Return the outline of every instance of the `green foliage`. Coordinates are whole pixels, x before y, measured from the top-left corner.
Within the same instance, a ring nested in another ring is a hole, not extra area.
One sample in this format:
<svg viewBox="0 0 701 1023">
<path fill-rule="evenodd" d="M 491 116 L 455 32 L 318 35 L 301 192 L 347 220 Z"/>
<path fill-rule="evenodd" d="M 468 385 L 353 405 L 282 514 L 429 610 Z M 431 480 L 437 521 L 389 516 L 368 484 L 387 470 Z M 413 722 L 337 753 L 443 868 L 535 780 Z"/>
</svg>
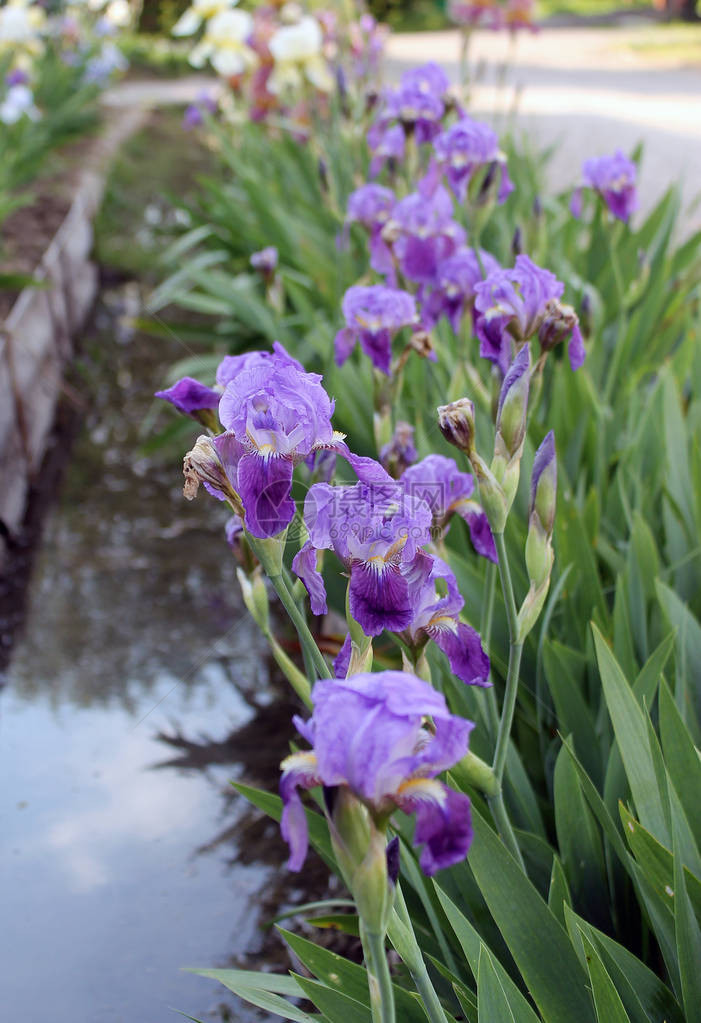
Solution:
<svg viewBox="0 0 701 1023">
<path fill-rule="evenodd" d="M 193 71 L 188 59 L 193 45 L 190 40 L 178 40 L 153 32 L 140 32 L 136 33 L 124 33 L 119 40 L 119 47 L 129 62 L 131 73 L 141 76 L 150 74 L 168 77 L 185 74 Z M 172 22 L 177 20 L 177 13 Z"/>
<path fill-rule="evenodd" d="M 82 84 L 83 69 L 72 67 L 62 61 L 57 52 L 49 48 L 37 66 L 37 77 L 34 89 L 34 99 L 44 115 L 35 121 L 23 116 L 15 125 L 0 125 L 0 141 L 3 157 L 0 167 L 0 217 L 3 212 L 4 194 L 11 195 L 34 178 L 42 169 L 47 155 L 61 145 L 95 127 L 98 121 L 97 102 L 98 90 L 95 86 Z"/>
<path fill-rule="evenodd" d="M 509 165 L 518 185 L 513 199 L 492 212 L 481 242 L 506 262 L 515 228 L 520 228 L 526 251 L 566 282 L 568 301 L 589 306 L 586 365 L 574 375 L 560 353 L 550 356 L 530 418 L 519 491 L 506 536 L 518 602 L 528 589 L 523 552 L 531 460 L 547 429 L 556 431 L 560 485 L 555 533 L 555 570 L 549 604 L 525 646 L 513 739 L 507 758 L 505 797 L 527 867 L 527 877 L 492 828 L 484 800 L 473 790 L 475 839 L 467 862 L 440 874 L 435 885 L 421 875 L 408 842 L 402 842 L 402 885 L 415 930 L 447 1012 L 474 1021 L 511 1020 L 515 1023 L 692 1023 L 699 1009 L 698 966 L 701 949 L 701 764 L 697 747 L 701 734 L 701 589 L 698 585 L 701 525 L 701 358 L 699 344 L 701 261 L 699 235 L 678 244 L 679 199 L 671 189 L 634 230 L 610 223 L 593 208 L 578 222 L 567 211 L 568 196 L 543 198 L 539 215 L 532 214 L 540 179 L 537 165 L 511 144 Z M 212 327 L 199 345 L 210 380 L 219 355 L 280 340 L 310 368 L 320 369 L 337 401 L 336 423 L 350 434 L 354 448 L 373 452 L 370 372 L 357 354 L 340 371 L 333 363 L 331 339 L 340 325 L 340 296 L 368 271 L 364 236 L 352 228 L 346 248 L 337 248 L 347 193 L 365 178 L 359 128 L 333 133 L 333 147 L 303 146 L 247 126 L 235 138 L 218 136 L 219 168 L 188 208 L 188 227 L 164 254 L 170 275 L 153 294 L 153 311 L 172 305 L 210 316 Z M 479 361 L 469 331 L 457 338 L 442 324 L 436 332 L 437 364 L 410 360 L 394 412 L 415 424 L 420 452 L 448 451 L 434 429 L 434 406 L 476 391 L 490 407 L 492 380 Z M 280 979 L 234 977 L 237 992 L 249 1000 L 305 994 L 331 1023 L 370 1018 L 363 968 L 330 962 L 321 950 L 287 937 L 313 979 L 292 976 L 293 988 Z M 485 566 L 468 552 L 462 523 L 455 523 L 446 540 L 447 554 L 467 602 L 466 615 L 479 627 Z M 437 659 L 430 665 L 454 710 L 480 722 L 471 742 L 476 753 L 489 757 L 494 746 L 483 694 L 457 685 Z M 272 243 L 278 248 L 284 303 L 277 308 L 247 264 L 252 252 Z M 505 683 L 507 642 L 500 596 L 496 597 L 491 664 L 498 693 Z M 312 842 L 329 864 L 332 858 L 323 819 L 309 812 Z M 246 790 L 257 806 L 279 819 L 279 799 Z M 412 1003 L 399 973 L 395 982 L 409 1020 Z M 409 839 L 403 819 L 395 826 Z"/>
</svg>

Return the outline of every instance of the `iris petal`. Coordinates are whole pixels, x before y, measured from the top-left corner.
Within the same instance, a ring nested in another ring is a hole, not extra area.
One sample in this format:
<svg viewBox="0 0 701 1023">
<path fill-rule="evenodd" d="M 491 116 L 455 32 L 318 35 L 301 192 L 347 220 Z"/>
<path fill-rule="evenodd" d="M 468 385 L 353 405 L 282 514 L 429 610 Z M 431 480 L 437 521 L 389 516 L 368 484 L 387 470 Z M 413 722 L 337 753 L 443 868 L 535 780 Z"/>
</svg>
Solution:
<svg viewBox="0 0 701 1023">
<path fill-rule="evenodd" d="M 349 595 L 349 603 L 351 615 L 361 626 L 367 636 L 377 636 L 385 629 L 399 633 L 410 624 L 413 616 L 413 609 L 406 580 L 398 567 L 390 563 L 381 563 L 355 562 L 351 568 Z"/>
<path fill-rule="evenodd" d="M 282 836 L 290 847 L 289 869 L 296 871 L 302 868 L 308 848 L 308 831 L 305 811 L 298 791 L 298 787 L 311 788 L 320 783 L 316 774 L 317 764 L 316 757 L 312 752 L 292 754 L 282 763 L 283 772 L 280 782 L 280 793 L 283 804 L 283 809 L 280 823 Z"/>
<path fill-rule="evenodd" d="M 456 629 L 435 627 L 426 629 L 436 644 L 447 656 L 453 673 L 465 683 L 470 685 L 487 686 L 490 667 L 489 659 L 482 647 L 479 635 L 474 629 L 465 623 L 459 622 Z"/>
<path fill-rule="evenodd" d="M 290 496 L 293 467 L 291 460 L 274 455 L 260 455 L 256 453 L 243 455 L 238 464 L 237 489 L 245 510 L 245 526 L 255 537 L 264 538 L 280 534 L 294 518 L 295 506 Z"/>
</svg>

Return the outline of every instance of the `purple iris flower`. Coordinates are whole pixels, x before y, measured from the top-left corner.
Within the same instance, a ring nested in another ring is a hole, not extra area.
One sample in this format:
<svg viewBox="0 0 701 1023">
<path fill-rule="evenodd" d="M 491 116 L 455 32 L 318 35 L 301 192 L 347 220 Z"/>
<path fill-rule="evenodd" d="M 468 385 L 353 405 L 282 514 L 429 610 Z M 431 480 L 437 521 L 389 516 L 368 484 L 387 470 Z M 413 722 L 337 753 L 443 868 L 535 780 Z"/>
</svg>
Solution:
<svg viewBox="0 0 701 1023">
<path fill-rule="evenodd" d="M 395 90 L 389 90 L 385 96 L 385 104 L 381 116 L 382 123 L 396 122 L 407 130 L 412 130 L 417 143 L 422 144 L 431 141 L 440 130 L 441 122 L 445 112 L 445 107 L 441 98 L 423 88 L 419 82 L 412 81 L 406 84 L 402 84 Z"/>
<path fill-rule="evenodd" d="M 434 151 L 438 167 L 443 171 L 454 194 L 461 203 L 465 201 L 469 183 L 474 173 L 482 168 L 494 168 L 499 177 L 498 202 L 503 202 L 514 188 L 507 171 L 505 155 L 500 151 L 497 135 L 487 124 L 474 120 L 468 116 L 464 116 L 434 138 Z"/>
<path fill-rule="evenodd" d="M 368 183 L 353 191 L 348 198 L 346 218 L 348 222 L 356 222 L 360 223 L 369 230 L 385 223 L 389 218 L 396 201 L 394 193 L 390 188 L 378 184 Z"/>
<path fill-rule="evenodd" d="M 373 183 L 369 183 L 352 192 L 348 200 L 346 219 L 347 224 L 355 222 L 361 223 L 370 233 L 370 265 L 379 274 L 389 274 L 393 273 L 393 258 L 391 249 L 382 236 L 383 227 L 390 217 L 396 201 L 395 196 L 391 189 Z"/>
<path fill-rule="evenodd" d="M 265 276 L 269 276 L 273 274 L 278 264 L 278 249 L 274 246 L 269 246 L 252 254 L 250 258 L 250 264 L 252 268 L 260 272 Z"/>
<path fill-rule="evenodd" d="M 450 89 L 450 81 L 443 69 L 435 61 L 431 61 L 406 71 L 401 75 L 400 84 L 402 88 L 415 89 L 426 94 L 430 94 L 443 100 Z"/>
<path fill-rule="evenodd" d="M 453 515 L 459 515 L 468 525 L 471 541 L 477 553 L 495 563 L 498 559 L 493 538 L 486 515 L 479 503 L 473 500 L 474 482 L 472 475 L 461 471 L 453 459 L 442 455 L 432 454 L 406 469 L 400 480 L 410 495 L 425 502 L 432 511 L 432 532 L 440 537 L 446 533 Z"/>
<path fill-rule="evenodd" d="M 225 431 L 210 440 L 219 461 L 218 470 L 227 481 L 226 493 L 205 482 L 207 490 L 223 500 L 232 490 L 239 496 L 245 513 L 245 527 L 252 535 L 262 538 L 278 535 L 294 518 L 295 506 L 290 495 L 294 466 L 320 450 L 328 450 L 345 457 L 360 479 L 370 484 L 392 484 L 391 478 L 374 459 L 356 456 L 348 449 L 343 435 L 334 431 L 330 421 L 334 405 L 321 384 L 321 375 L 309 373 L 276 342 L 273 352 L 252 352 L 239 356 L 226 356 L 220 364 L 216 373 L 218 392 L 187 378 L 160 395 L 188 414 L 195 414 L 191 409 L 205 399 L 218 405 L 219 420 Z M 211 403 L 205 408 L 213 415 Z"/>
<path fill-rule="evenodd" d="M 202 112 L 198 105 L 193 103 L 186 108 L 183 115 L 182 126 L 184 130 L 188 131 L 201 126 L 204 122 L 204 120 Z"/>
<path fill-rule="evenodd" d="M 563 307 L 558 304 L 565 287 L 553 273 L 536 265 L 527 255 L 518 255 L 514 268 L 496 270 L 483 281 L 475 284 L 475 329 L 480 342 L 480 354 L 497 365 L 505 375 L 512 360 L 512 342 L 519 348 L 543 327 L 546 319 L 552 320 Z M 578 368 L 583 350 L 581 336 L 575 315 L 568 328 L 560 336 L 560 340 L 569 333 L 570 339 L 569 355 L 573 370 Z"/>
<path fill-rule="evenodd" d="M 17 85 L 26 85 L 29 81 L 29 76 L 26 71 L 19 68 L 15 68 L 6 74 L 5 79 L 5 83 L 9 88 Z"/>
<path fill-rule="evenodd" d="M 472 307 L 475 297 L 475 286 L 490 274 L 501 269 L 498 262 L 490 253 L 480 249 L 479 259 L 474 249 L 460 248 L 456 252 L 438 265 L 435 277 L 435 286 L 424 298 L 421 311 L 422 321 L 427 328 L 432 328 L 443 315 L 448 319 L 455 334 L 459 332 L 461 321 L 467 309 Z"/>
<path fill-rule="evenodd" d="M 190 377 L 180 378 L 172 387 L 165 390 L 155 392 L 155 396 L 169 402 L 182 413 L 201 422 L 212 420 L 211 412 L 218 408 L 221 397 L 221 392 L 211 388 Z M 211 413 L 203 417 L 201 413 Z"/>
<path fill-rule="evenodd" d="M 435 779 L 465 755 L 472 723 L 449 712 L 443 696 L 421 679 L 400 671 L 357 674 L 347 679 L 333 679 L 317 682 L 312 692 L 313 712 L 310 720 L 293 719 L 299 732 L 312 745 L 311 751 L 294 753 L 283 761 L 280 788 L 283 805 L 281 831 L 290 848 L 289 868 L 298 871 L 303 864 L 308 846 L 307 821 L 298 788 L 346 786 L 366 806 L 372 816 L 381 824 L 395 808 L 417 816 L 413 843 L 423 846 L 419 863 L 427 875 L 464 860 L 472 839 L 469 798 Z"/>
<path fill-rule="evenodd" d="M 223 391 L 227 384 L 243 372 L 256 368 L 272 368 L 273 364 L 279 367 L 287 366 L 294 371 L 305 373 L 304 368 L 300 362 L 292 357 L 279 342 L 274 342 L 273 352 L 257 350 L 234 356 L 225 355 L 219 364 L 216 373 L 216 384 Z"/>
<path fill-rule="evenodd" d="M 583 185 L 578 188 L 573 195 L 570 208 L 574 216 L 581 217 L 581 194 L 584 187 L 593 189 L 604 199 L 612 215 L 618 219 L 627 222 L 639 205 L 636 183 L 637 167 L 619 148 L 614 154 L 586 160 L 583 165 Z"/>
<path fill-rule="evenodd" d="M 431 141 L 439 131 L 446 108 L 445 98 L 450 86 L 448 78 L 436 63 L 430 62 L 403 73 L 398 88 L 385 90 L 379 117 L 368 133 L 368 144 L 374 155 L 370 170 L 371 176 L 377 175 L 388 158 L 401 159 L 404 153 L 405 133 L 411 132 L 418 145 Z"/>
<path fill-rule="evenodd" d="M 448 0 L 448 16 L 456 24 L 473 28 L 477 27 L 494 30 L 500 29 L 504 22 L 501 6 L 488 0 Z"/>
<path fill-rule="evenodd" d="M 325 585 L 317 567 L 317 551 L 332 548 L 349 573 L 349 611 L 367 636 L 377 636 L 384 630 L 400 632 L 411 624 L 414 614 L 414 582 L 412 575 L 424 555 L 418 548 L 430 539 L 431 512 L 425 502 L 408 495 L 400 484 L 393 481 L 386 486 L 359 484 L 353 486 L 335 487 L 320 483 L 311 487 L 305 500 L 304 519 L 310 538 L 293 560 L 292 568 L 309 591 L 312 613 L 323 614 L 327 611 Z"/>
<path fill-rule="evenodd" d="M 190 130 L 203 124 L 205 114 L 212 115 L 216 113 L 218 106 L 217 100 L 206 91 L 202 91 L 198 95 L 193 103 L 186 108 L 183 118 L 183 129 Z"/>
<path fill-rule="evenodd" d="M 397 203 L 385 230 L 385 236 L 389 235 L 394 237 L 393 247 L 402 273 L 407 279 L 420 284 L 435 285 L 439 266 L 465 244 L 465 230 L 453 218 L 453 205 L 449 192 L 441 185 L 430 194 L 420 190 L 409 194 Z"/>
<path fill-rule="evenodd" d="M 415 616 L 406 631 L 406 637 L 410 645 L 418 652 L 431 639 L 448 658 L 451 670 L 455 676 L 468 685 L 489 686 L 490 661 L 482 647 L 479 635 L 475 629 L 458 619 L 465 602 L 459 591 L 457 581 L 451 569 L 442 559 L 424 554 L 415 572 Z M 437 584 L 448 590 L 445 595 L 437 595 Z"/>
<path fill-rule="evenodd" d="M 225 534 L 227 543 L 234 551 L 238 551 L 243 537 L 244 530 L 243 523 L 239 515 L 235 514 L 225 522 Z"/>
<path fill-rule="evenodd" d="M 388 161 L 401 161 L 404 156 L 406 140 L 405 131 L 401 124 L 389 124 L 383 118 L 371 126 L 367 133 L 367 143 L 372 155 L 369 170 L 369 175 L 372 179 L 378 176 Z"/>
<path fill-rule="evenodd" d="M 351 287 L 345 294 L 342 305 L 346 326 L 337 333 L 335 340 L 336 361 L 340 366 L 346 361 L 356 343 L 360 344 L 362 350 L 371 360 L 376 368 L 386 374 L 390 374 L 392 337 L 402 328 L 417 321 L 417 311 L 414 297 L 405 291 L 397 290 L 380 285 Z"/>
<path fill-rule="evenodd" d="M 320 449 L 332 449 L 345 457 L 360 477 L 370 482 L 382 482 L 390 479 L 379 464 L 370 459 L 359 458 L 350 452 L 341 434 L 335 433 L 330 421 L 335 406 L 322 386 L 320 375 L 305 372 L 278 346 L 271 358 L 256 363 L 249 359 L 249 364 L 228 381 L 219 405 L 219 418 L 226 432 L 214 438 L 213 442 L 226 473 L 240 497 L 246 514 L 245 523 L 249 532 L 258 537 L 276 536 L 293 520 L 295 507 L 290 495 L 294 465 Z"/>
<path fill-rule="evenodd" d="M 415 462 L 418 456 L 414 441 L 414 427 L 403 421 L 398 421 L 390 441 L 382 446 L 379 453 L 379 459 L 381 463 L 394 478 L 399 478 L 405 470 Z"/>
</svg>

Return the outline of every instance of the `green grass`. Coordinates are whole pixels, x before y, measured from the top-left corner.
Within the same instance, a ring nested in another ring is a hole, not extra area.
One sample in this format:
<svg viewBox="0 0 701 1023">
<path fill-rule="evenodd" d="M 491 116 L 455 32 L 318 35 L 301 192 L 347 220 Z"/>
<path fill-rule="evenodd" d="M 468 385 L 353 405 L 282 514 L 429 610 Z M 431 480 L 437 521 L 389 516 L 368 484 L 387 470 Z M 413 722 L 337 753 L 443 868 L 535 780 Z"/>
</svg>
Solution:
<svg viewBox="0 0 701 1023">
<path fill-rule="evenodd" d="M 146 33 L 130 33 L 120 38 L 120 48 L 129 61 L 131 74 L 140 77 L 151 75 L 162 77 L 174 77 L 189 73 L 193 70 L 188 61 L 188 57 L 192 49 L 192 40 L 175 40 L 163 35 Z"/>
<path fill-rule="evenodd" d="M 153 113 L 144 128 L 126 143 L 110 171 L 104 200 L 96 221 L 96 249 L 98 261 L 102 264 L 139 277 L 157 273 L 156 263 L 164 246 L 171 240 L 174 227 L 173 200 L 185 201 L 198 191 L 198 179 L 213 168 L 213 155 L 197 132 L 185 132 L 182 126 L 183 109 L 178 107 Z"/>
<path fill-rule="evenodd" d="M 377 12 L 396 32 L 413 32 L 445 29 L 453 26 L 445 14 L 445 3 L 428 0 L 415 0 L 407 3 L 400 0 L 390 0 Z M 618 11 L 652 9 L 650 3 L 645 0 L 585 0 L 538 0 L 536 11 L 537 21 L 559 15 L 571 15 L 576 17 L 601 16 Z"/>
<path fill-rule="evenodd" d="M 665 65 L 672 64 L 678 65 L 701 64 L 701 25 L 662 25 L 652 28 L 642 36 L 631 42 L 629 48 L 636 54 L 652 62 L 658 62 Z"/>
</svg>

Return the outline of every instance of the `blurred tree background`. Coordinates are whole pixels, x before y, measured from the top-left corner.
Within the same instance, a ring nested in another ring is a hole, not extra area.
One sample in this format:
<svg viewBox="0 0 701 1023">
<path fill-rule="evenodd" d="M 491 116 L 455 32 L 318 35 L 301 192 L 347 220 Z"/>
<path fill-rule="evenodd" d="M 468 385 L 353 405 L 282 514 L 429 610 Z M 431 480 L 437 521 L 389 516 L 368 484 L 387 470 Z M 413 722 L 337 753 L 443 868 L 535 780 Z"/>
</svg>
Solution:
<svg viewBox="0 0 701 1023">
<path fill-rule="evenodd" d="M 701 8 L 701 0 L 537 0 L 538 17 L 544 18 L 554 15 L 573 15 L 579 17 L 600 17 L 619 11 L 648 9 L 672 19 L 698 22 Z M 414 31 L 440 29 L 448 26 L 445 0 L 368 0 L 368 6 L 377 19 L 388 24 L 396 31 Z M 139 32 L 169 34 L 173 25 L 182 12 L 189 6 L 189 0 L 144 0 L 139 25 Z"/>
</svg>

